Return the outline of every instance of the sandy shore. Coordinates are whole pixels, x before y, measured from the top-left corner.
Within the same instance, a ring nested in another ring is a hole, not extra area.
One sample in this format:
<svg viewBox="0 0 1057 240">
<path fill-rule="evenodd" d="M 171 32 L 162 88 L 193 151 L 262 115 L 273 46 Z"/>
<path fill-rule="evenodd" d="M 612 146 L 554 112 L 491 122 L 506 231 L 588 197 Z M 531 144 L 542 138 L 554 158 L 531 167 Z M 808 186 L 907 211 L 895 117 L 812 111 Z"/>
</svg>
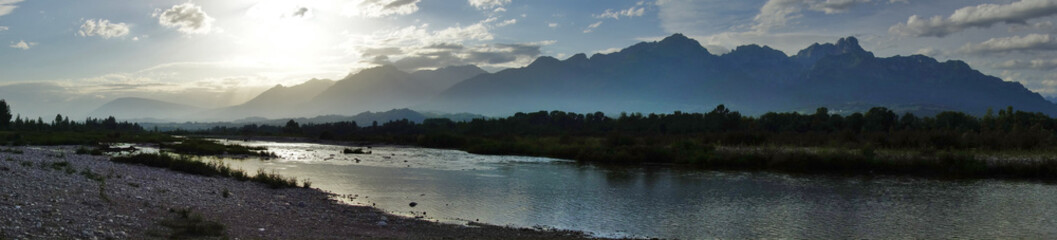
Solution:
<svg viewBox="0 0 1057 240">
<path fill-rule="evenodd" d="M 271 189 L 261 184 L 222 178 L 197 176 L 156 168 L 110 162 L 107 157 L 74 154 L 74 147 L 18 147 L 0 153 L 0 239 L 121 239 L 168 238 L 178 230 L 166 222 L 180 221 L 182 210 L 201 217 L 202 221 L 219 223 L 224 226 L 223 234 L 232 239 L 343 239 L 366 238 L 423 239 L 571 239 L 584 237 L 581 233 L 561 231 L 542 231 L 482 225 L 442 224 L 390 215 L 374 208 L 341 204 L 321 190 L 300 188 Z"/>
</svg>

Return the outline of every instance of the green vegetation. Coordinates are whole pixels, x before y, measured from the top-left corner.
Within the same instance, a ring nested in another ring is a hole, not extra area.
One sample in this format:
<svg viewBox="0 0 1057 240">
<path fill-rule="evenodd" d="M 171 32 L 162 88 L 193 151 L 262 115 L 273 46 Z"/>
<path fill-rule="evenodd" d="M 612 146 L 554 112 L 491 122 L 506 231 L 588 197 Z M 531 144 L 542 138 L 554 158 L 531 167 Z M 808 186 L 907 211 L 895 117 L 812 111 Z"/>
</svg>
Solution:
<svg viewBox="0 0 1057 240">
<path fill-rule="evenodd" d="M 297 181 L 295 177 L 287 178 L 282 176 L 275 172 L 266 173 L 263 169 L 259 169 L 256 175 L 250 179 L 252 181 L 262 183 L 267 185 L 272 188 L 297 187 Z"/>
<path fill-rule="evenodd" d="M 63 171 L 68 174 L 72 174 L 77 172 L 75 168 L 67 161 L 63 161 L 61 162 L 41 163 L 41 168 L 49 168 L 53 170 L 62 171 Z"/>
<path fill-rule="evenodd" d="M 264 158 L 276 158 L 275 153 L 267 152 L 265 147 L 252 147 L 235 144 L 224 144 L 210 140 L 195 138 L 184 139 L 184 140 L 169 144 L 164 143 L 160 144 L 160 147 L 177 153 L 203 156 L 206 155 L 235 155 L 258 156 Z"/>
<path fill-rule="evenodd" d="M 234 169 L 218 160 L 210 162 L 202 161 L 192 157 L 183 155 L 175 156 L 164 154 L 135 154 L 135 155 L 112 157 L 111 161 L 120 163 L 135 164 L 168 169 L 179 172 L 205 176 L 213 176 L 233 178 L 240 181 L 251 181 L 265 184 L 273 188 L 277 188 L 298 187 L 296 178 L 286 178 L 274 172 L 268 173 L 261 170 L 255 175 L 251 177 L 243 171 L 238 169 Z"/>
<path fill-rule="evenodd" d="M 250 179 L 245 172 L 233 168 L 218 161 L 207 162 L 198 160 L 188 156 L 175 156 L 163 154 L 135 154 L 135 155 L 112 157 L 111 161 L 120 163 L 135 164 L 168 169 L 179 172 L 205 176 L 211 176 L 230 177 L 242 181 Z"/>
<path fill-rule="evenodd" d="M 75 154 L 82 155 L 86 154 L 99 156 L 104 154 L 104 151 L 100 148 L 91 148 L 91 149 L 84 146 L 80 146 L 75 150 Z"/>
<path fill-rule="evenodd" d="M 791 113 L 767 113 L 758 117 L 744 116 L 721 105 L 709 113 L 625 114 L 612 118 L 600 113 L 580 114 L 557 111 L 514 114 L 510 117 L 456 122 L 445 119 L 428 119 L 419 124 L 405 120 L 361 127 L 355 122 L 316 124 L 289 123 L 284 126 L 247 125 L 239 128 L 218 127 L 198 133 L 216 135 L 241 135 L 296 136 L 329 140 L 390 143 L 465 150 L 474 153 L 543 156 L 597 163 L 628 164 L 670 164 L 708 169 L 766 170 L 813 173 L 840 173 L 863 174 L 878 173 L 965 177 L 1002 177 L 1040 179 L 1057 179 L 1057 143 L 1057 120 L 1040 113 L 1028 113 L 1008 108 L 979 117 L 958 112 L 944 112 L 933 116 L 919 117 L 909 113 L 900 115 L 884 107 L 875 107 L 864 113 L 834 114 L 824 107 L 811 114 Z"/>
<path fill-rule="evenodd" d="M 16 116 L 12 119 L 11 109 L 5 101 L 0 98 L 0 144 L 12 146 L 31 145 L 94 145 L 102 143 L 128 142 L 137 143 L 170 141 L 174 138 L 167 134 L 147 132 L 137 123 L 119 122 L 114 117 L 102 118 L 87 118 L 82 122 L 71 121 L 68 117 L 57 115 L 49 123 L 40 117 L 33 119 L 28 117 Z"/>
<path fill-rule="evenodd" d="M 188 209 L 169 209 L 169 212 L 177 215 L 173 218 L 160 221 L 160 225 L 170 229 L 171 233 L 167 235 L 171 239 L 226 239 L 225 231 L 226 227 L 222 224 L 212 221 L 204 220 L 201 215 L 193 213 Z"/>
</svg>

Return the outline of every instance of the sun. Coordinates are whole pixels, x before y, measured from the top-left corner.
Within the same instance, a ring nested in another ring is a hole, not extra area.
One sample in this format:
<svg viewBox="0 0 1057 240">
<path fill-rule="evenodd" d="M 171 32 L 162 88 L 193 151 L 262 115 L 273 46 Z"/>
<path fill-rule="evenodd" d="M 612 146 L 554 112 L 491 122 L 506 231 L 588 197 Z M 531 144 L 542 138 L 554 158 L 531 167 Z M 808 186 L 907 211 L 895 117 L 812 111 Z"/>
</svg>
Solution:
<svg viewBox="0 0 1057 240">
<path fill-rule="evenodd" d="M 270 61 L 295 62 L 302 62 L 313 59 L 326 52 L 328 32 L 324 25 L 315 19 L 315 10 L 313 6 L 304 5 L 294 1 L 263 1 L 253 6 L 247 11 L 246 16 L 248 21 L 242 41 L 247 47 L 248 54 Z"/>
</svg>

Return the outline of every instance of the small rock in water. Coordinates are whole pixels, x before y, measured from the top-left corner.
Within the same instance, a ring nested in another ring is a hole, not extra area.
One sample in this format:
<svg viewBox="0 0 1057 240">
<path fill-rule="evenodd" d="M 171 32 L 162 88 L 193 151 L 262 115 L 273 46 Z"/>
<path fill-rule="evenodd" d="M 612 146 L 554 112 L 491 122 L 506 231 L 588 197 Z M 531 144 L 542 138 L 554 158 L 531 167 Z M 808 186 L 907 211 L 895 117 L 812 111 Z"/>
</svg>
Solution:
<svg viewBox="0 0 1057 240">
<path fill-rule="evenodd" d="M 408 205 L 411 207 L 414 207 L 418 205 L 416 202 L 412 202 Z"/>
<path fill-rule="evenodd" d="M 378 224 L 376 225 L 381 226 L 385 226 L 388 224 L 384 221 L 380 221 L 376 223 Z"/>
</svg>

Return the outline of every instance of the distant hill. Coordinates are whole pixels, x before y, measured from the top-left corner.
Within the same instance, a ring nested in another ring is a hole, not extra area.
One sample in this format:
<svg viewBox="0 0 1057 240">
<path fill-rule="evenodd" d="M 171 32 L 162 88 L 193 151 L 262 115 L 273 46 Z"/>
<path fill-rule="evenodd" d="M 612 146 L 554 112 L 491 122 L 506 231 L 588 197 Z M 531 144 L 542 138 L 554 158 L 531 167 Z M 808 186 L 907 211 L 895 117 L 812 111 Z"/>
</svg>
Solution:
<svg viewBox="0 0 1057 240">
<path fill-rule="evenodd" d="M 614 53 L 591 55 L 578 54 L 564 60 L 542 56 L 526 67 L 479 75 L 456 84 L 433 99 L 414 108 L 450 112 L 470 112 L 499 116 L 521 111 L 558 110 L 581 112 L 603 111 L 608 113 L 635 112 L 708 111 L 720 103 L 747 114 L 758 114 L 770 111 L 811 111 L 818 107 L 828 107 L 834 112 L 861 111 L 873 106 L 884 106 L 903 111 L 926 114 L 950 110 L 982 115 L 989 108 L 1000 109 L 1010 105 L 1019 110 L 1045 113 L 1057 117 L 1057 106 L 1019 84 L 982 74 L 960 61 L 939 62 L 932 58 L 920 55 L 879 58 L 862 48 L 854 37 L 843 38 L 835 43 L 814 44 L 792 56 L 765 46 L 751 45 L 741 46 L 724 55 L 712 55 L 696 41 L 678 33 L 659 41 L 639 43 Z"/>
<path fill-rule="evenodd" d="M 467 113 L 451 114 L 427 113 L 422 113 L 404 108 L 406 109 L 393 109 L 388 111 L 378 112 L 364 112 L 352 116 L 336 115 L 325 115 L 308 118 L 275 118 L 275 119 L 256 117 L 239 119 L 239 120 L 223 122 L 192 122 L 174 123 L 149 122 L 141 124 L 146 128 L 151 129 L 157 126 L 159 130 L 174 130 L 178 129 L 187 130 L 198 130 L 210 128 L 215 126 L 234 127 L 240 127 L 251 124 L 278 126 L 284 126 L 287 121 L 292 120 L 301 124 L 314 123 L 355 122 L 360 126 L 369 126 L 374 122 L 378 122 L 378 124 L 383 124 L 387 122 L 406 119 L 413 122 L 420 123 L 425 119 L 436 118 L 446 118 L 457 122 L 464 121 L 468 121 L 478 118 L 485 118 L 485 116 Z"/>
<path fill-rule="evenodd" d="M 304 113 L 296 110 L 304 105 L 310 100 L 328 88 L 334 85 L 335 81 L 324 79 L 312 79 L 301 84 L 288 87 L 278 85 L 260 94 L 254 98 L 242 104 L 230 107 L 208 111 L 202 115 L 215 119 L 231 119 L 251 117 L 262 117 L 273 118 L 298 116 Z"/>
<path fill-rule="evenodd" d="M 433 94 L 439 93 L 451 87 L 459 82 L 478 75 L 488 73 L 475 65 L 465 65 L 463 66 L 454 66 L 442 68 L 434 70 L 421 70 L 410 73 L 418 83 L 422 84 L 429 88 Z"/>
<path fill-rule="evenodd" d="M 181 119 L 185 118 L 204 109 L 187 105 L 149 99 L 128 97 L 129 98 L 118 98 L 103 105 L 88 114 L 91 117 L 97 117 L 99 118 L 111 116 L 120 119 L 134 121 L 163 121 L 163 119 Z"/>
<path fill-rule="evenodd" d="M 486 72 L 475 66 L 459 66 L 409 73 L 402 71 L 391 65 L 387 65 L 364 70 L 355 74 L 351 74 L 327 89 L 311 100 L 305 108 L 315 109 L 317 114 L 348 114 L 369 111 L 377 111 L 398 108 L 403 108 L 419 104 L 431 98 L 455 83 Z"/>
</svg>

